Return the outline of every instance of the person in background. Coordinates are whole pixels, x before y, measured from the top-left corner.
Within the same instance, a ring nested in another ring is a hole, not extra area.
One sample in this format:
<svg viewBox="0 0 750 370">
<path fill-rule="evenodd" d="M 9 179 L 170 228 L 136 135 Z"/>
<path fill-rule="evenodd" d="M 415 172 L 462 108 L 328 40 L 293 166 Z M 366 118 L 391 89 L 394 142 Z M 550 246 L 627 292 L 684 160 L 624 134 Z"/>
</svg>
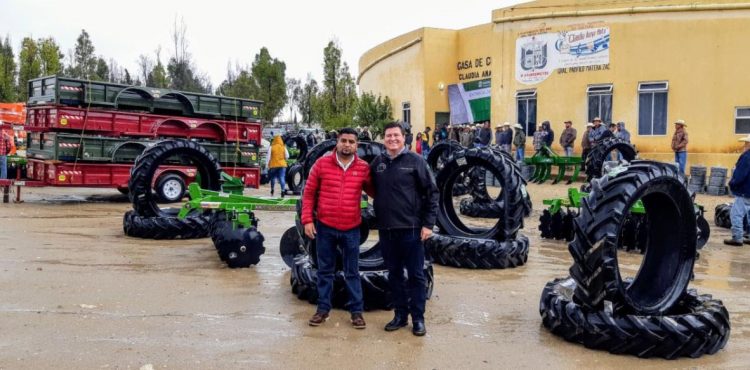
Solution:
<svg viewBox="0 0 750 370">
<path fill-rule="evenodd" d="M 429 143 L 427 140 L 428 135 L 424 135 L 422 139 L 421 148 L 422 150 L 422 154 L 423 158 L 427 158 L 430 152 L 431 148 Z"/>
<path fill-rule="evenodd" d="M 459 141 L 460 139 L 460 135 L 461 131 L 459 127 L 458 126 L 448 125 L 447 129 L 446 129 L 448 132 L 448 136 L 449 140 Z"/>
<path fill-rule="evenodd" d="M 282 199 L 285 195 L 285 179 L 287 164 L 286 159 L 289 159 L 289 153 L 281 137 L 277 135 L 273 139 L 272 144 L 266 157 L 266 167 L 268 170 L 268 175 L 270 180 L 271 192 L 272 197 L 274 194 L 275 180 L 279 180 Z"/>
<path fill-rule="evenodd" d="M 592 146 L 590 140 L 590 133 L 593 127 L 594 127 L 593 123 L 589 122 L 586 125 L 586 130 L 583 135 L 581 144 L 582 148 L 582 153 L 581 158 L 582 156 L 581 170 L 585 170 L 586 158 Z"/>
<path fill-rule="evenodd" d="M 423 140 L 427 142 L 428 146 L 430 142 L 430 137 L 431 129 L 428 125 L 428 127 L 426 127 L 424 131 Z M 437 142 L 433 140 L 433 144 L 435 142 Z"/>
<path fill-rule="evenodd" d="M 513 138 L 513 131 L 510 127 L 510 123 L 506 121 L 503 123 L 502 128 L 501 142 L 499 143 L 500 149 L 510 154 L 511 153 L 511 149 Z"/>
<path fill-rule="evenodd" d="M 503 133 L 503 126 L 501 125 L 497 125 L 496 128 L 494 135 L 495 140 L 495 144 L 499 147 L 501 146 Z"/>
<path fill-rule="evenodd" d="M 680 171 L 684 173 L 686 165 L 687 156 L 688 134 L 685 129 L 687 125 L 684 120 L 678 119 L 675 123 L 675 133 L 673 134 L 671 146 L 672 149 L 675 153 L 675 162 L 678 163 Z"/>
<path fill-rule="evenodd" d="M 473 136 L 471 132 L 472 129 L 467 125 L 463 129 L 460 133 L 460 143 L 463 147 L 468 148 L 472 145 Z"/>
<path fill-rule="evenodd" d="M 551 128 L 550 122 L 548 121 L 542 121 L 542 126 L 544 130 L 546 133 L 544 137 L 544 143 L 547 147 L 552 148 L 552 147 L 554 140 L 555 135 L 553 130 Z"/>
<path fill-rule="evenodd" d="M 385 126 L 384 144 L 387 150 L 371 162 L 370 169 L 375 192 L 373 206 L 378 218 L 379 242 L 382 248 L 383 258 L 388 270 L 388 281 L 393 297 L 394 317 L 385 327 L 385 331 L 395 331 L 408 324 L 408 316 L 411 315 L 412 325 L 412 333 L 416 336 L 424 336 L 426 332 L 424 315 L 426 298 L 426 278 L 424 274 L 425 252 L 423 244 L 432 234 L 437 214 L 439 193 L 433 176 L 426 161 L 415 154 L 405 149 L 404 140 L 405 131 L 399 123 L 393 122 Z"/>
<path fill-rule="evenodd" d="M 559 141 L 564 150 L 566 156 L 571 157 L 573 154 L 575 140 L 577 136 L 577 132 L 576 129 L 572 127 L 572 121 L 568 120 L 564 122 L 565 128 L 563 132 L 561 133 Z"/>
<path fill-rule="evenodd" d="M 750 239 L 745 237 L 744 222 L 750 215 L 750 135 L 738 140 L 743 143 L 742 153 L 736 162 L 734 171 L 728 185 L 735 198 L 730 211 L 731 229 L 731 238 L 724 240 L 724 244 L 734 246 L 741 246 L 744 244 L 750 244 Z"/>
<path fill-rule="evenodd" d="M 0 179 L 7 179 L 7 158 L 11 151 L 13 144 L 13 137 L 6 133 L 5 129 L 2 126 L 2 122 L 0 122 Z"/>
<path fill-rule="evenodd" d="M 423 137 L 421 132 L 418 132 L 416 136 L 415 148 L 415 152 L 420 155 L 422 155 L 422 149 Z"/>
<path fill-rule="evenodd" d="M 365 126 L 359 134 L 358 139 L 361 141 L 372 141 L 373 137 L 373 136 L 369 128 L 370 127 Z"/>
<path fill-rule="evenodd" d="M 544 131 L 543 126 L 540 124 L 537 128 L 533 135 L 533 141 L 532 141 L 534 149 L 536 153 L 539 153 L 545 145 L 546 131 Z"/>
<path fill-rule="evenodd" d="M 599 144 L 610 132 L 602 125 L 602 121 L 599 117 L 595 117 L 593 121 L 593 125 L 592 129 L 588 131 L 589 133 L 589 143 L 592 149 Z"/>
<path fill-rule="evenodd" d="M 367 162 L 357 157 L 358 137 L 356 131 L 350 128 L 344 128 L 340 130 L 335 149 L 316 161 L 305 184 L 300 221 L 303 225 L 305 234 L 308 238 L 316 240 L 318 265 L 317 276 L 318 299 L 316 312 L 308 322 L 309 326 L 319 326 L 326 321 L 332 307 L 331 298 L 334 287 L 334 277 L 338 252 L 340 247 L 343 263 L 344 282 L 349 296 L 347 308 L 350 312 L 352 326 L 357 329 L 364 329 L 366 325 L 363 315 L 363 295 L 358 265 L 361 216 L 360 207 L 362 191 L 367 190 L 372 196 L 370 169 Z"/>
<path fill-rule="evenodd" d="M 478 133 L 479 143 L 478 147 L 486 147 L 491 144 L 492 134 L 489 121 L 485 121 L 480 127 Z"/>
<path fill-rule="evenodd" d="M 625 127 L 625 122 L 621 121 L 617 123 L 617 132 L 616 137 L 628 143 L 632 142 L 631 141 L 631 137 L 629 132 Z"/>
<path fill-rule="evenodd" d="M 517 123 L 514 127 L 515 130 L 515 134 L 513 138 L 513 143 L 516 148 L 516 161 L 523 161 L 525 155 L 526 135 L 523 128 L 521 124 Z"/>
</svg>

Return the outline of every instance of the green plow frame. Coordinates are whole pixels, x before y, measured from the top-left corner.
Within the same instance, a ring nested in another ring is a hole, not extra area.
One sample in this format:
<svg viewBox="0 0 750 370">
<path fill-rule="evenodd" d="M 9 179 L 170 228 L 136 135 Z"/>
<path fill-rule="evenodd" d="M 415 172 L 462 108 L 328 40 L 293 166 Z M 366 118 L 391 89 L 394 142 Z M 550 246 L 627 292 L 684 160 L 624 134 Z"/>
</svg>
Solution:
<svg viewBox="0 0 750 370">
<path fill-rule="evenodd" d="M 525 164 L 535 166 L 535 170 L 529 181 L 540 184 L 545 182 L 552 177 L 552 168 L 557 167 L 557 172 L 552 183 L 556 184 L 564 180 L 568 168 L 572 167 L 573 172 L 566 184 L 568 185 L 577 181 L 580 174 L 582 159 L 581 157 L 574 157 L 560 156 L 547 146 L 544 146 L 540 151 L 533 156 L 524 160 Z"/>
<path fill-rule="evenodd" d="M 583 192 L 576 188 L 569 188 L 567 198 L 543 199 L 543 205 L 549 206 L 548 211 L 553 215 L 560 211 L 563 208 L 581 208 L 581 200 L 589 195 L 589 193 Z M 641 200 L 639 200 L 631 207 L 630 212 L 634 214 L 645 214 L 645 209 Z M 702 206 L 696 205 L 698 207 L 702 210 Z"/>
</svg>

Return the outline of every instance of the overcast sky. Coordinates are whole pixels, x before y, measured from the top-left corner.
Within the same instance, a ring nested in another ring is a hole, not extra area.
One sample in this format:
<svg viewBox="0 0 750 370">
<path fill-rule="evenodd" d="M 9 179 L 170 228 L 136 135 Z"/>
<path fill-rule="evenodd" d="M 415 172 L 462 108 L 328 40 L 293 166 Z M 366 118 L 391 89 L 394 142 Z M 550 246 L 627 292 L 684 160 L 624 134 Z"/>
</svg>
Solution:
<svg viewBox="0 0 750 370">
<path fill-rule="evenodd" d="M 169 41 L 175 17 L 184 19 L 191 53 L 199 71 L 207 74 L 216 88 L 225 77 L 228 62 L 249 65 L 261 47 L 266 46 L 273 57 L 283 60 L 287 67 L 287 76 L 304 79 L 309 72 L 320 81 L 323 49 L 329 40 L 337 39 L 355 77 L 358 72 L 358 59 L 367 50 L 391 38 L 421 27 L 438 27 L 456 29 L 491 22 L 491 10 L 519 3 L 523 1 L 439 0 L 426 1 L 382 0 L 367 2 L 336 0 L 298 1 L 269 0 L 264 1 L 184 0 L 180 1 L 140 0 L 112 1 L 59 0 L 53 1 L 19 0 L 0 0 L 0 36 L 10 35 L 17 56 L 22 38 L 29 36 L 36 38 L 51 36 L 55 38 L 66 55 L 83 28 L 88 32 L 98 54 L 106 59 L 113 58 L 133 75 L 137 74 L 136 61 L 140 54 L 152 55 L 160 45 L 163 64 L 173 51 Z"/>
</svg>

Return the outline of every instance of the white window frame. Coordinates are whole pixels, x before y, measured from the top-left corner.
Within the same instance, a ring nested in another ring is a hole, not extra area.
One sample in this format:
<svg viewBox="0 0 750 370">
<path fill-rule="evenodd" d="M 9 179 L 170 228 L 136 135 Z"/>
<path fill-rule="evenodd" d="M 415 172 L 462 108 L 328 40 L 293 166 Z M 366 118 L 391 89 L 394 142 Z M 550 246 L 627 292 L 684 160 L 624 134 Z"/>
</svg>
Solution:
<svg viewBox="0 0 750 370">
<path fill-rule="evenodd" d="M 639 103 L 638 110 L 638 120 L 636 126 L 636 131 L 637 135 L 642 136 L 665 137 L 668 133 L 668 128 L 669 122 L 668 115 L 669 81 L 646 81 L 644 82 L 639 82 L 637 93 Z M 654 93 L 662 93 L 662 92 L 667 94 L 665 114 L 667 114 L 665 121 L 665 134 L 654 134 L 653 119 L 654 116 L 653 101 L 652 99 L 651 117 L 652 121 L 650 134 L 644 134 L 640 133 L 640 97 L 641 93 L 652 93 L 652 98 Z"/>
<path fill-rule="evenodd" d="M 402 120 L 407 123 L 411 124 L 411 109 L 410 102 L 408 101 L 406 102 L 402 102 Z M 408 111 L 408 118 L 407 120 L 406 114 Z"/>
<path fill-rule="evenodd" d="M 739 107 L 735 107 L 734 121 L 734 131 L 735 135 L 746 135 L 750 134 L 750 132 L 746 133 L 741 133 L 737 132 L 737 120 L 740 119 L 750 119 L 750 106 L 741 106 Z M 739 111 L 741 110 L 748 110 L 748 115 L 740 115 Z"/>
<path fill-rule="evenodd" d="M 612 98 L 611 106 L 611 110 L 614 111 L 613 107 L 614 103 L 613 94 L 613 83 L 606 83 L 604 84 L 593 84 L 587 86 L 586 95 L 586 111 L 588 117 L 589 105 L 589 98 L 592 96 L 597 96 L 610 95 Z M 601 100 L 600 98 L 599 111 L 600 111 L 598 117 L 602 117 L 601 110 Z M 614 116 L 612 112 L 610 112 L 610 116 Z"/>
</svg>

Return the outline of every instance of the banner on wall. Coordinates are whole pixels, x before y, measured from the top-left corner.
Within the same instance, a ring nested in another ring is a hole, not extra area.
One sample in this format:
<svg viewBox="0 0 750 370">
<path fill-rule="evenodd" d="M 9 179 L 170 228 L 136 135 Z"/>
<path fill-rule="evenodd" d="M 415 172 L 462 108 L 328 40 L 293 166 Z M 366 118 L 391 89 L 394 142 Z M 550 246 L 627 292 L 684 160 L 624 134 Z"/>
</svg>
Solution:
<svg viewBox="0 0 750 370">
<path fill-rule="evenodd" d="M 477 122 L 490 120 L 491 94 L 491 79 L 486 79 L 464 83 L 454 84 L 448 86 L 448 93 L 450 109 L 450 122 L 453 124 L 460 124 Z"/>
<path fill-rule="evenodd" d="M 543 81 L 547 78 L 556 70 L 579 72 L 602 70 L 593 66 L 609 65 L 610 35 L 609 27 L 602 26 L 590 28 L 572 28 L 563 31 L 547 33 L 540 33 L 519 37 L 516 41 L 516 80 L 521 83 L 528 84 L 535 84 Z"/>
</svg>

